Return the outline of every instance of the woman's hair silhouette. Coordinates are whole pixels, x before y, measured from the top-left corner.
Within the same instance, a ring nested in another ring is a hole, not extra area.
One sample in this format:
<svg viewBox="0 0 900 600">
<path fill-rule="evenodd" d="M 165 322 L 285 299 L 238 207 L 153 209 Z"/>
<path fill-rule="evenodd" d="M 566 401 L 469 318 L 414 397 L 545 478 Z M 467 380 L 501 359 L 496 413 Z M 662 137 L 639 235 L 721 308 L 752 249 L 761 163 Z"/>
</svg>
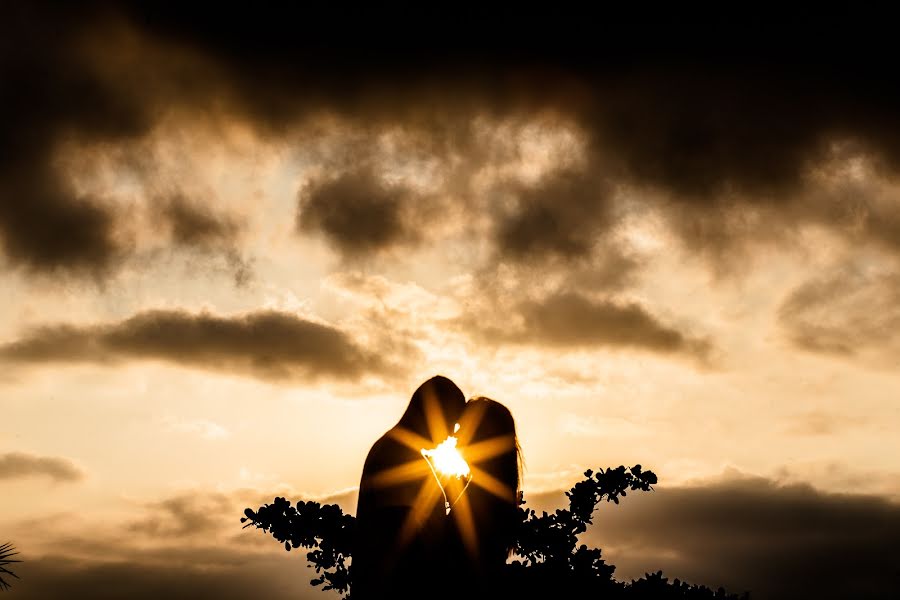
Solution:
<svg viewBox="0 0 900 600">
<path fill-rule="evenodd" d="M 469 401 L 460 420 L 460 436 L 463 450 L 472 470 L 472 483 L 453 510 L 456 535 L 457 559 L 470 588 L 477 597 L 505 597 L 502 576 L 503 568 L 515 544 L 516 527 L 519 522 L 519 510 L 522 466 L 521 451 L 512 414 L 502 403 L 479 396 Z"/>
<path fill-rule="evenodd" d="M 446 572 L 443 568 L 447 522 L 441 488 L 421 453 L 422 448 L 432 448 L 451 434 L 465 406 L 465 396 L 453 382 L 445 377 L 436 376 L 423 383 L 414 393 L 405 412 L 396 425 L 375 442 L 367 457 L 361 478 L 357 511 L 357 532 L 351 567 L 352 579 L 352 597 L 357 600 L 434 597 L 434 593 L 424 586 L 435 585 Z"/>
</svg>

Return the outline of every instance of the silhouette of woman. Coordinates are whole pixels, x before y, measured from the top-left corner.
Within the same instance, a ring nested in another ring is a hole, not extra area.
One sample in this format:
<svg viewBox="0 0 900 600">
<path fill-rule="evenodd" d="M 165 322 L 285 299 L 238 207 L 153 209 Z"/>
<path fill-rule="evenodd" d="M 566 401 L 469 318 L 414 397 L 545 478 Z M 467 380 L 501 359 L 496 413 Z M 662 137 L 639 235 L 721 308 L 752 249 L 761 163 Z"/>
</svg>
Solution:
<svg viewBox="0 0 900 600">
<path fill-rule="evenodd" d="M 460 564 L 457 570 L 466 581 L 467 597 L 486 598 L 506 598 L 508 591 L 503 573 L 506 562 L 515 544 L 516 527 L 519 521 L 519 508 L 521 477 L 521 452 L 512 414 L 503 404 L 480 396 L 469 401 L 460 420 L 460 444 L 472 470 L 472 483 L 461 497 L 452 511 L 455 535 L 449 543 L 455 546 L 453 562 Z"/>
<path fill-rule="evenodd" d="M 444 508 L 442 490 L 421 453 L 421 449 L 434 447 L 451 433 L 465 405 L 465 396 L 453 382 L 443 376 L 436 376 L 422 384 L 414 393 L 404 414 L 396 425 L 375 442 L 366 459 L 361 479 L 356 517 L 357 531 L 351 566 L 353 600 L 436 597 L 433 586 L 440 588 L 446 549 L 445 540 L 448 520 Z"/>
</svg>

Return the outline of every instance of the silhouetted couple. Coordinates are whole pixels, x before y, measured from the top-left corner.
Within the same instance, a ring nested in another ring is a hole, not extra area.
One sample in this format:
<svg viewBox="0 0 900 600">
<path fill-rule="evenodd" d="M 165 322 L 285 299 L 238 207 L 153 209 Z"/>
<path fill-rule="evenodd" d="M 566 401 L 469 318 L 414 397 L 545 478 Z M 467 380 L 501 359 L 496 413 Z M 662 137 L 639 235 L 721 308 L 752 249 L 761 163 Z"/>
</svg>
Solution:
<svg viewBox="0 0 900 600">
<path fill-rule="evenodd" d="M 503 568 L 514 544 L 520 485 L 520 454 L 512 415 L 504 405 L 484 397 L 467 401 L 458 387 L 446 377 L 437 376 L 423 383 L 414 393 L 405 412 L 397 424 L 375 442 L 366 459 L 361 480 L 357 513 L 357 544 L 352 555 L 352 600 L 404 598 L 466 598 L 499 596 Z M 443 474 L 423 452 L 437 447 L 453 434 L 471 471 L 468 477 Z"/>
</svg>

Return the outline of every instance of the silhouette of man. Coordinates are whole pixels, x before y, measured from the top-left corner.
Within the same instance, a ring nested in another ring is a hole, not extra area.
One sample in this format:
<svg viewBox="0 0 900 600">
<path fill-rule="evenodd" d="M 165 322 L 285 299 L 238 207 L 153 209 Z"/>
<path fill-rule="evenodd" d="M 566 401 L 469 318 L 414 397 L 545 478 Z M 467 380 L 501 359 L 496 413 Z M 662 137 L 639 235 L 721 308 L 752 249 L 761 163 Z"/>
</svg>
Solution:
<svg viewBox="0 0 900 600">
<path fill-rule="evenodd" d="M 351 592 L 354 600 L 439 597 L 446 586 L 447 572 L 443 564 L 444 538 L 448 524 L 441 488 L 421 454 L 421 449 L 434 447 L 449 435 L 465 406 L 465 397 L 458 387 L 446 377 L 435 376 L 424 383 L 415 391 L 405 412 L 397 424 L 376 441 L 366 459 L 361 479 L 356 517 L 357 526 L 356 543 L 351 564 L 352 582 Z"/>
</svg>

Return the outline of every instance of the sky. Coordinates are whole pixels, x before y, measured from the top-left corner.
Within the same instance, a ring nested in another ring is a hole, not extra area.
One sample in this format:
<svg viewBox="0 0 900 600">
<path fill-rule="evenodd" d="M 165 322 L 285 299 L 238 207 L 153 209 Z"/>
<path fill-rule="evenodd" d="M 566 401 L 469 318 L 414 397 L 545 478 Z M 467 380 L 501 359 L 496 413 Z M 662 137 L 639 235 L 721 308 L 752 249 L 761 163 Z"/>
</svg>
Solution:
<svg viewBox="0 0 900 600">
<path fill-rule="evenodd" d="M 152 3 L 62 5 L 9 2 L 0 9 L 0 542 L 13 541 L 24 557 L 11 597 L 327 597 L 309 587 L 302 557 L 238 523 L 243 509 L 282 497 L 335 500 L 351 513 L 367 448 L 398 419 L 416 386 L 436 373 L 451 377 L 468 397 L 483 395 L 505 403 L 514 414 L 525 459 L 524 491 L 532 507 L 559 508 L 584 469 L 640 464 L 660 476 L 656 491 L 603 508 L 588 536 L 626 580 L 653 571 L 762 598 L 796 597 L 797 589 L 816 589 L 821 597 L 883 597 L 900 575 L 900 195 L 900 87 L 886 64 L 886 32 L 845 23 L 810 27 L 600 20 L 557 14 L 504 29 L 464 12 L 412 30 L 383 14 L 367 28 L 270 3 L 252 11 L 219 7 L 214 19 L 200 5 L 175 12 Z"/>
</svg>

